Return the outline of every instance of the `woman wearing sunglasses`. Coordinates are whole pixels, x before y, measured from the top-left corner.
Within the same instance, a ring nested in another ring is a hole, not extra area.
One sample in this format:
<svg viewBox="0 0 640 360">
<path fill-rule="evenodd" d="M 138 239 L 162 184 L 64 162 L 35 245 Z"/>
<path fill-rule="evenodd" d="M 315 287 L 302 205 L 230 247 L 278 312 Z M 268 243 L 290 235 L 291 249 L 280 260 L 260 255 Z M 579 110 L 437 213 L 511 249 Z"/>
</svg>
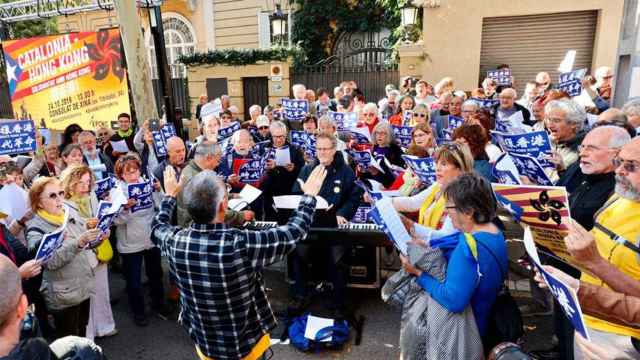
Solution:
<svg viewBox="0 0 640 360">
<path fill-rule="evenodd" d="M 97 238 L 99 232 L 97 229 L 87 230 L 85 221 L 75 208 L 65 207 L 69 214 L 63 243 L 53 254 L 52 258 L 44 265 L 41 291 L 44 297 L 47 308 L 54 318 L 58 338 L 69 335 L 84 336 L 89 317 L 90 301 L 90 296 L 94 289 L 95 280 L 94 269 L 97 262 L 94 252 L 83 249 L 89 242 Z M 62 225 L 65 217 L 64 194 L 60 181 L 52 177 L 42 177 L 35 180 L 29 192 L 29 199 L 35 216 L 26 225 L 26 237 L 29 249 L 35 253 L 44 235 L 53 232 Z"/>
<path fill-rule="evenodd" d="M 451 182 L 464 173 L 473 171 L 473 157 L 467 145 L 458 143 L 450 143 L 439 147 L 433 155 L 436 169 L 436 182 L 432 184 L 426 189 L 415 195 L 411 196 L 393 198 L 392 202 L 395 209 L 400 212 L 410 214 L 418 212 L 418 222 L 421 226 L 416 234 L 427 241 L 431 239 L 433 231 L 438 231 L 442 236 L 452 233 L 454 229 L 445 206 L 446 200 L 443 195 L 442 190 Z"/>
</svg>

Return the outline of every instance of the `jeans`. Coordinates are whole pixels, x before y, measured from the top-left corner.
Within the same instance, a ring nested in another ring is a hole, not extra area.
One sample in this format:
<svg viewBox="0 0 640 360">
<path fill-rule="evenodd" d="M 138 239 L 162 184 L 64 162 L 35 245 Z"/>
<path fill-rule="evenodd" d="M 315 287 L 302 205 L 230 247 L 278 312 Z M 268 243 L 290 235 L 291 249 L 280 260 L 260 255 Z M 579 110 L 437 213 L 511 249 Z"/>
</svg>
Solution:
<svg viewBox="0 0 640 360">
<path fill-rule="evenodd" d="M 55 321 L 57 336 L 55 337 L 59 338 L 71 335 L 84 337 L 86 333 L 86 328 L 89 320 L 90 304 L 90 299 L 87 299 L 80 304 L 57 311 L 51 311 Z"/>
<path fill-rule="evenodd" d="M 144 297 L 141 281 L 142 264 L 144 259 L 146 274 L 149 282 L 152 305 L 153 309 L 161 309 L 164 305 L 163 271 L 161 265 L 161 254 L 159 248 L 154 247 L 150 249 L 134 253 L 120 254 L 122 259 L 124 276 L 126 280 L 126 288 L 130 306 L 136 318 L 145 316 Z"/>
</svg>

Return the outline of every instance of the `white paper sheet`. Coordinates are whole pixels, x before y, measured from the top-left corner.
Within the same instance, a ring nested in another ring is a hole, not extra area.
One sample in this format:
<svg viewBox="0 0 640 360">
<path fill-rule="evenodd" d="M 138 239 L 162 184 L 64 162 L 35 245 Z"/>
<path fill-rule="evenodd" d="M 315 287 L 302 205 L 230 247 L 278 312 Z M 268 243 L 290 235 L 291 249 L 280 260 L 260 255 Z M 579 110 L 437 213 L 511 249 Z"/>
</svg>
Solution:
<svg viewBox="0 0 640 360">
<path fill-rule="evenodd" d="M 404 226 L 397 212 L 394 208 L 391 199 L 386 197 L 374 203 L 376 208 L 377 208 L 381 218 L 388 230 L 392 235 L 394 243 L 403 254 L 407 254 L 407 243 L 411 241 L 411 237 Z"/>
<path fill-rule="evenodd" d="M 238 194 L 239 198 L 230 199 L 228 203 L 228 207 L 235 211 L 239 211 L 243 209 L 258 198 L 262 193 L 262 191 L 248 184 L 246 184 L 243 188 Z"/>
<path fill-rule="evenodd" d="M 533 238 L 530 228 L 526 225 L 523 238 L 525 249 L 527 253 L 532 259 L 535 262 L 539 265 L 541 265 L 541 263 L 539 257 Z"/>
<path fill-rule="evenodd" d="M 276 166 L 284 166 L 291 163 L 290 152 L 288 146 L 287 148 L 281 149 L 276 149 L 275 154 L 275 160 Z"/>
<path fill-rule="evenodd" d="M 21 188 L 14 183 L 4 186 L 0 191 L 0 213 L 7 215 L 8 219 L 7 226 L 13 219 L 21 219 L 26 214 L 29 209 L 28 194 L 25 190 Z"/>
<path fill-rule="evenodd" d="M 317 332 L 322 329 L 328 327 L 334 326 L 334 320 L 326 318 L 318 317 L 312 315 L 308 315 L 307 320 L 307 325 L 305 329 L 305 333 L 304 335 L 306 339 L 315 340 Z M 332 337 L 329 337 L 320 341 L 324 342 L 328 342 L 332 340 Z"/>
<path fill-rule="evenodd" d="M 364 126 L 365 127 L 357 127 L 351 128 L 348 130 L 359 133 L 365 136 L 371 141 L 371 134 L 368 127 Z"/>
<path fill-rule="evenodd" d="M 276 208 L 283 209 L 297 209 L 299 203 L 301 199 L 301 195 L 285 195 L 281 196 L 277 196 L 273 197 L 274 203 Z M 329 209 L 329 205 L 327 201 L 320 196 L 316 196 L 316 210 L 324 210 Z"/>
<path fill-rule="evenodd" d="M 130 151 L 127 144 L 125 140 L 121 140 L 119 141 L 110 141 L 110 143 L 114 152 L 125 153 L 129 152 Z"/>
</svg>

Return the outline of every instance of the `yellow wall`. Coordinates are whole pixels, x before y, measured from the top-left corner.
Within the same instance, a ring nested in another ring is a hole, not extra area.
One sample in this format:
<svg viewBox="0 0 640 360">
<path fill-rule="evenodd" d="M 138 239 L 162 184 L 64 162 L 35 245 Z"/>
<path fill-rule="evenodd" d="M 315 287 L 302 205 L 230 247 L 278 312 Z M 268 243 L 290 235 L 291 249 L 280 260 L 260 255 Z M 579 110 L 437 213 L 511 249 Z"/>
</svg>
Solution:
<svg viewBox="0 0 640 360">
<path fill-rule="evenodd" d="M 270 62 L 244 66 L 224 66 L 220 65 L 212 66 L 205 65 L 188 67 L 188 79 L 189 93 L 191 96 L 191 103 L 195 106 L 198 102 L 198 96 L 201 94 L 206 94 L 206 78 L 227 78 L 228 94 L 230 96 L 231 104 L 237 106 L 240 112 L 239 118 L 243 118 L 244 114 L 244 99 L 242 77 L 259 77 L 270 76 L 271 65 L 279 64 L 282 68 L 281 81 L 272 81 L 270 77 L 268 81 L 269 100 L 269 104 L 274 105 L 283 97 L 288 97 L 290 92 L 290 73 L 289 68 L 290 64 L 285 62 Z M 191 112 L 195 115 L 195 109 Z"/>
<path fill-rule="evenodd" d="M 259 44 L 258 21 L 258 12 L 263 8 L 264 0 L 215 0 L 214 7 L 215 39 L 216 48 L 220 49 L 229 48 L 258 48 Z"/>
<path fill-rule="evenodd" d="M 594 69 L 599 66 L 614 66 L 617 61 L 617 52 L 624 1 L 619 0 L 441 0 L 441 7 L 423 9 L 423 32 L 425 59 L 422 65 L 422 75 L 429 83 L 436 83 L 445 76 L 452 76 L 458 89 L 470 89 L 476 87 L 480 66 L 482 23 L 484 17 L 496 17 L 593 10 L 599 10 L 592 65 Z"/>
</svg>

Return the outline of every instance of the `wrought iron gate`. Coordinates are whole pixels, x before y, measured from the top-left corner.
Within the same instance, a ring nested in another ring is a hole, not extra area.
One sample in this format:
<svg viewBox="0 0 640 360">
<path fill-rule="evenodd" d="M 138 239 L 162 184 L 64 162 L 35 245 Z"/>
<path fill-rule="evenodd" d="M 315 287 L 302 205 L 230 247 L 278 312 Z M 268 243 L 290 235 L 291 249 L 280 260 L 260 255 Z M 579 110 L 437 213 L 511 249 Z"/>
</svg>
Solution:
<svg viewBox="0 0 640 360">
<path fill-rule="evenodd" d="M 343 34 L 336 43 L 333 55 L 315 64 L 297 66 L 291 70 L 293 83 L 300 83 L 305 84 L 307 88 L 314 89 L 322 87 L 327 88 L 332 96 L 332 89 L 343 81 L 354 80 L 365 95 L 367 101 L 376 102 L 385 96 L 384 87 L 388 84 L 399 85 L 398 64 L 392 57 L 392 50 L 388 40 L 388 33 L 355 33 Z"/>
</svg>

